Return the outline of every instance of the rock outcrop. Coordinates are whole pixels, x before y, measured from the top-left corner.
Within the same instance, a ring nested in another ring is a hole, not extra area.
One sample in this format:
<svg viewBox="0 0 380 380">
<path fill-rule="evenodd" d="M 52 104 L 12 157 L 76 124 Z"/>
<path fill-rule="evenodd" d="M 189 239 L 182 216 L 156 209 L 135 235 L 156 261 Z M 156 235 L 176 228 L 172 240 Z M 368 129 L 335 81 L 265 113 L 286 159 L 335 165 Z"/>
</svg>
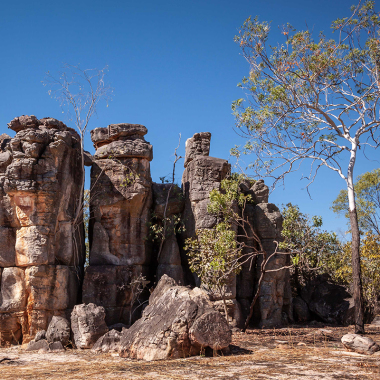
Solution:
<svg viewBox="0 0 380 380">
<path fill-rule="evenodd" d="M 120 348 L 120 342 L 122 335 L 122 333 L 116 330 L 110 330 L 109 332 L 99 338 L 93 347 L 92 346 L 92 351 L 96 353 L 118 352 Z"/>
<path fill-rule="evenodd" d="M 83 174 L 80 157 L 80 137 L 75 131 L 56 119 L 46 118 L 39 120 L 34 116 L 21 116 L 11 121 L 8 125 L 17 134 L 12 138 L 1 134 L 0 143 L 0 331 L 2 341 L 30 341 L 39 330 L 46 330 L 49 322 L 53 315 L 65 316 L 77 302 L 78 288 L 78 273 L 84 262 L 84 247 L 83 226 L 80 219 L 75 221 L 76 212 L 80 199 Z"/>
<path fill-rule="evenodd" d="M 136 295 L 132 283 L 145 277 L 152 285 L 168 275 L 181 285 L 201 286 L 197 277 L 190 272 L 186 253 L 183 248 L 185 239 L 196 235 L 196 230 L 213 228 L 218 222 L 217 217 L 208 213 L 209 195 L 212 190 L 220 189 L 222 180 L 229 175 L 231 167 L 227 160 L 209 156 L 211 134 L 207 132 L 198 133 L 186 141 L 185 168 L 182 179 L 182 188 L 169 184 L 152 184 L 149 162 L 153 159 L 152 147 L 144 138 L 148 130 L 144 126 L 136 124 L 113 124 L 90 132 L 96 153 L 84 152 L 84 166 L 91 166 L 91 181 L 89 239 L 89 265 L 84 272 L 85 250 L 82 214 L 76 210 L 83 204 L 82 191 L 84 172 L 79 135 L 60 121 L 50 118 L 38 119 L 34 116 L 21 116 L 11 121 L 8 126 L 17 134 L 12 138 L 4 133 L 0 136 L 0 345 L 4 342 L 29 342 L 42 330 L 47 330 L 46 337 L 53 337 L 60 328 L 53 328 L 54 322 L 61 321 L 65 338 L 45 338 L 49 349 L 61 349 L 58 343 L 67 344 L 68 327 L 63 318 L 70 320 L 71 311 L 78 303 L 95 304 L 104 310 L 105 325 L 124 324 L 131 325 L 143 308 L 136 309 Z M 218 310 L 223 311 L 221 300 L 213 294 L 211 300 L 215 313 L 209 311 L 210 300 L 203 310 L 196 302 L 207 297 L 199 290 L 185 290 L 173 284 L 172 295 L 180 295 L 178 307 L 195 307 L 202 312 L 203 318 L 185 312 L 186 323 L 172 321 L 175 340 L 180 341 L 184 329 L 188 329 L 183 339 L 184 349 L 172 346 L 172 336 L 165 336 L 165 355 L 180 356 L 196 351 L 202 346 L 216 347 L 202 332 L 202 326 L 212 321 L 221 326 Z M 280 238 L 282 218 L 277 207 L 268 202 L 269 188 L 261 181 L 247 181 L 240 183 L 240 191 L 251 195 L 253 202 L 246 207 L 244 216 L 251 222 L 267 254 L 273 253 Z M 254 316 L 257 325 L 269 327 L 280 325 L 284 319 L 292 320 L 292 312 L 289 275 L 285 269 L 265 274 Z M 260 258 L 251 266 L 247 262 L 238 277 L 232 276 L 226 290 L 228 313 L 236 325 L 241 325 L 257 287 L 260 264 Z M 145 356 L 140 349 L 145 344 L 139 343 L 132 329 L 124 343 L 125 350 L 133 357 Z M 164 242 L 153 243 L 148 227 L 151 222 L 166 229 Z M 286 255 L 274 255 L 266 269 L 280 269 L 288 263 Z M 93 337 L 90 343 L 78 337 L 78 347 L 91 347 L 95 342 Z M 144 314 L 160 319 L 151 308 L 156 292 Z M 164 355 L 162 349 L 156 347 L 148 356 L 156 358 Z M 105 347 L 118 337 L 113 333 L 100 345 Z M 73 330 L 80 330 L 77 316 Z M 36 340 L 35 347 L 47 345 Z M 178 223 L 184 223 L 184 229 L 178 229 Z M 53 325 L 48 326 L 54 316 Z"/>
<path fill-rule="evenodd" d="M 86 270 L 83 287 L 83 302 L 105 307 L 107 321 L 109 325 L 120 322 L 129 323 L 130 302 L 131 294 L 129 286 L 132 278 L 136 278 L 140 275 L 146 276 L 151 260 L 151 252 L 148 240 L 148 224 L 152 199 L 150 168 L 150 162 L 153 158 L 152 147 L 143 137 L 148 132 L 144 126 L 136 124 L 113 124 L 105 128 L 97 128 L 91 131 L 91 138 L 96 149 L 91 170 L 91 193 L 90 212 L 91 218 L 89 231 L 90 243 L 90 267 Z"/>
<path fill-rule="evenodd" d="M 231 332 L 227 322 L 221 314 L 214 310 L 207 294 L 199 288 L 190 289 L 176 284 L 174 280 L 164 274 L 149 299 L 149 304 L 145 309 L 142 316 L 138 321 L 121 335 L 119 355 L 123 357 L 148 360 L 156 360 L 172 358 L 186 357 L 199 354 L 201 350 L 207 347 L 218 350 L 228 347 L 231 341 Z"/>
</svg>

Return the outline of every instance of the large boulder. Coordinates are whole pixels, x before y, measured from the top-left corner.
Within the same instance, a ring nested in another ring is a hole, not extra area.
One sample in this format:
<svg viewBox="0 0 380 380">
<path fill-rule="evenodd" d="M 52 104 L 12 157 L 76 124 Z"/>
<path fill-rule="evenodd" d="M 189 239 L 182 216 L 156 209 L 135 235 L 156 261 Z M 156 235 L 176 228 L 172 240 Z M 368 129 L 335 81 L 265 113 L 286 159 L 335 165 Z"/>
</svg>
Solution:
<svg viewBox="0 0 380 380">
<path fill-rule="evenodd" d="M 350 351 L 354 351 L 361 354 L 371 355 L 376 352 L 380 350 L 380 347 L 371 338 L 367 337 L 357 334 L 345 334 L 341 339 L 343 346 Z"/>
<path fill-rule="evenodd" d="M 160 280 L 149 299 L 149 304 L 145 309 L 141 318 L 129 329 L 123 333 L 120 343 L 120 356 L 138 359 L 151 360 L 185 357 L 199 354 L 201 350 L 207 347 L 217 350 L 228 347 L 231 341 L 231 331 L 226 320 L 218 311 L 214 310 L 207 294 L 199 288 L 190 289 L 182 286 L 178 286 L 175 281 L 165 274 Z"/>
<path fill-rule="evenodd" d="M 108 328 L 105 322 L 105 311 L 103 307 L 91 303 L 87 305 L 83 304 L 75 306 L 71 315 L 71 326 L 74 336 L 74 341 L 77 348 L 85 349 L 86 348 L 91 348 L 101 336 L 108 332 Z"/>
<path fill-rule="evenodd" d="M 310 282 L 307 286 L 302 289 L 301 294 L 302 299 L 307 303 L 310 311 L 321 319 L 326 323 L 344 325 L 348 325 L 354 322 L 354 304 L 353 299 L 344 287 L 339 285 L 335 284 L 327 274 L 318 275 L 318 276 Z"/>
</svg>

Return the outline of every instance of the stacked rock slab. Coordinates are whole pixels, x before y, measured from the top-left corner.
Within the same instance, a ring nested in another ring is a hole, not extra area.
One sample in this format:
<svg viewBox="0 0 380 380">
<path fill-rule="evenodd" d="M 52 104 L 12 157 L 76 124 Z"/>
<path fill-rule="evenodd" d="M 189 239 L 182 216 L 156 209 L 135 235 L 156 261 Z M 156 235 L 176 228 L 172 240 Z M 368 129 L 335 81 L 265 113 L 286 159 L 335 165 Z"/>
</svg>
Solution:
<svg viewBox="0 0 380 380">
<path fill-rule="evenodd" d="M 86 270 L 83 287 L 83 302 L 105 307 L 106 315 L 106 321 L 108 325 L 120 322 L 128 323 L 132 295 L 130 289 L 131 280 L 141 274 L 146 276 L 151 259 L 150 250 L 147 238 L 148 234 L 148 224 L 152 199 L 150 168 L 150 162 L 153 158 L 152 147 L 143 137 L 148 132 L 144 126 L 136 124 L 113 124 L 105 128 L 98 128 L 91 131 L 91 136 L 96 152 L 93 157 L 91 176 L 90 226 L 89 230 L 90 244 L 90 251 L 89 266 Z"/>
<path fill-rule="evenodd" d="M 83 226 L 74 223 L 75 215 L 80 198 L 83 175 L 80 152 L 80 137 L 75 131 L 56 119 L 46 118 L 39 120 L 34 116 L 21 116 L 11 121 L 8 125 L 17 134 L 13 139 L 3 134 L 0 138 L 0 332 L 1 342 L 28 341 L 40 330 L 46 330 L 53 315 L 66 316 L 77 302 L 78 286 L 78 273 L 84 262 Z"/>
</svg>

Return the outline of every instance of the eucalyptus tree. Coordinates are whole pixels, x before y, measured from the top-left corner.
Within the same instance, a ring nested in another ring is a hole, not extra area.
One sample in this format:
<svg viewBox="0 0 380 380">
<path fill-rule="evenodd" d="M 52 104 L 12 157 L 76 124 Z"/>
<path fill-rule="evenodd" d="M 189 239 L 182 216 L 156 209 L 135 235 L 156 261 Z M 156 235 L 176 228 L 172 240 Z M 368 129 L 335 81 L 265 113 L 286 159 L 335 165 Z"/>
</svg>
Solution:
<svg viewBox="0 0 380 380">
<path fill-rule="evenodd" d="M 275 46 L 269 45 L 270 24 L 248 17 L 235 39 L 250 66 L 249 75 L 239 84 L 246 92 L 246 98 L 236 100 L 232 106 L 236 119 L 236 127 L 248 140 L 243 149 L 236 147 L 231 151 L 238 157 L 241 153 L 254 153 L 257 158 L 250 166 L 260 176 L 273 177 L 273 187 L 288 174 L 305 167 L 305 161 L 309 162 L 307 187 L 314 181 L 321 168 L 325 167 L 337 173 L 346 183 L 352 239 L 352 259 L 355 308 L 355 332 L 364 333 L 363 302 L 359 252 L 360 240 L 354 188 L 354 169 L 360 148 L 368 151 L 379 146 L 380 51 L 379 18 L 375 11 L 375 2 L 369 1 L 351 8 L 351 15 L 332 22 L 333 38 L 327 37 L 322 33 L 315 37 L 310 29 L 298 31 L 288 24 L 280 29 L 283 42 Z"/>
</svg>

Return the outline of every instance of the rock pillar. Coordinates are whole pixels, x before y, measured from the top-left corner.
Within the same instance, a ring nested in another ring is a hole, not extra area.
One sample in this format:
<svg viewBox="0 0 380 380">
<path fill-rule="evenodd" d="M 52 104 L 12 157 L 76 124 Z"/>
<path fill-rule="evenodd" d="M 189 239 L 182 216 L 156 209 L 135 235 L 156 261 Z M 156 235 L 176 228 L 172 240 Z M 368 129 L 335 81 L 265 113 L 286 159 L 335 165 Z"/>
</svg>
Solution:
<svg viewBox="0 0 380 380">
<path fill-rule="evenodd" d="M 90 229 L 89 227 L 90 247 L 89 266 L 86 270 L 83 288 L 83 302 L 105 307 L 106 313 L 106 321 L 108 325 L 120 322 L 128 323 L 133 295 L 130 286 L 131 281 L 140 275 L 147 275 L 151 257 L 148 236 L 148 224 L 152 199 L 150 167 L 150 162 L 153 158 L 152 147 L 144 138 L 147 130 L 144 126 L 136 124 L 114 124 L 104 128 L 97 128 L 91 131 L 91 136 L 96 152 L 93 158 L 91 173 Z"/>
<path fill-rule="evenodd" d="M 34 116 L 21 116 L 11 121 L 8 125 L 17 134 L 14 138 L 4 135 L 0 136 L 0 335 L 2 342 L 29 341 L 39 330 L 46 329 L 53 315 L 66 316 L 76 303 L 81 272 L 84 261 L 84 244 L 83 225 L 81 220 L 74 221 L 82 186 L 83 172 L 80 156 L 80 137 L 75 131 L 56 119 L 46 118 L 39 120 Z"/>
</svg>

